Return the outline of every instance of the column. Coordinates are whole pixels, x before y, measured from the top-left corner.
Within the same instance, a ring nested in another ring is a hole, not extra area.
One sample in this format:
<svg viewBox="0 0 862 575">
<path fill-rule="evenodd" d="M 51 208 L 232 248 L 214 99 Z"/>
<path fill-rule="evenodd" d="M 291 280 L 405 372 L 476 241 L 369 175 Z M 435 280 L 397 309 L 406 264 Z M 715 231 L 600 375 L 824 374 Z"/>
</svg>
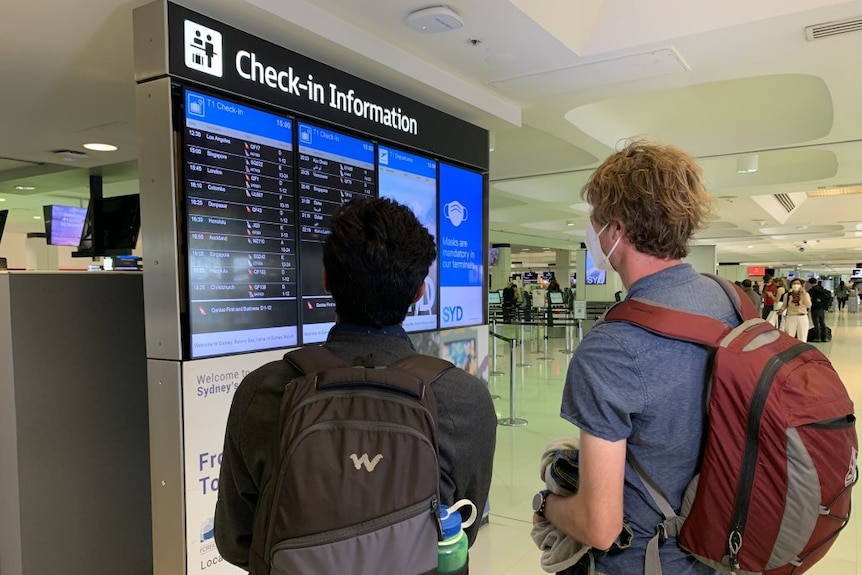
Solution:
<svg viewBox="0 0 862 575">
<path fill-rule="evenodd" d="M 562 289 L 570 286 L 570 276 L 574 270 L 571 266 L 571 250 L 558 250 L 555 251 L 555 265 L 554 269 L 556 278 L 561 288 Z"/>
<path fill-rule="evenodd" d="M 497 260 L 497 265 L 489 265 L 491 283 L 488 291 L 495 291 L 505 287 L 511 275 L 511 244 L 492 244 L 491 248 L 496 248 L 498 257 Z"/>
</svg>

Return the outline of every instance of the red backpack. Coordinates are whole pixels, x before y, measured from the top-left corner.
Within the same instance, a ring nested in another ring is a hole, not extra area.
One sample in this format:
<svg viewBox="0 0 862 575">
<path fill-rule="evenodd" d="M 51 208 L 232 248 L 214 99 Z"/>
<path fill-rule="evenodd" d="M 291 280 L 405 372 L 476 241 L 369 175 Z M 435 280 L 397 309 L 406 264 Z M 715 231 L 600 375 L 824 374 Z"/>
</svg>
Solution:
<svg viewBox="0 0 862 575">
<path fill-rule="evenodd" d="M 857 479 L 857 439 L 852 401 L 828 359 L 817 349 L 778 330 L 758 317 L 750 301 L 727 282 L 720 281 L 745 322 L 733 329 L 715 318 L 680 311 L 634 298 L 620 303 L 608 310 L 603 321 L 625 321 L 665 337 L 699 344 L 714 350 L 707 411 L 708 428 L 699 471 L 688 486 L 678 516 L 657 487 L 648 479 L 634 460 L 628 458 L 665 517 L 647 551 L 645 573 L 662 573 L 657 550 L 665 537 L 676 536 L 680 545 L 710 567 L 725 573 L 802 574 L 826 554 L 849 519 L 851 490 Z"/>
</svg>

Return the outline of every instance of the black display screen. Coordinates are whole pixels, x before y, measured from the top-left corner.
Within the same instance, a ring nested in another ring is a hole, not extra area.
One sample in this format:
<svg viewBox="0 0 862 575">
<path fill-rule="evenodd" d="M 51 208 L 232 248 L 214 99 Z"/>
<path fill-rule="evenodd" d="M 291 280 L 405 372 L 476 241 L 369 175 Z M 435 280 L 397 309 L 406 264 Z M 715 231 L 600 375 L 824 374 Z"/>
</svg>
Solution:
<svg viewBox="0 0 862 575">
<path fill-rule="evenodd" d="M 356 196 L 376 196 L 375 151 L 373 142 L 352 137 L 339 132 L 303 122 L 298 122 L 298 215 L 300 250 L 302 299 L 301 306 L 302 342 L 306 344 L 325 341 L 328 333 L 335 322 L 335 305 L 330 295 L 326 293 L 322 281 L 323 243 L 330 232 L 329 221 L 342 205 Z"/>
<path fill-rule="evenodd" d="M 187 264 L 190 335 L 190 356 L 194 358 L 297 345 L 297 250 L 293 150 L 293 119 L 220 98 L 184 90 L 183 184 L 186 213 Z"/>
</svg>

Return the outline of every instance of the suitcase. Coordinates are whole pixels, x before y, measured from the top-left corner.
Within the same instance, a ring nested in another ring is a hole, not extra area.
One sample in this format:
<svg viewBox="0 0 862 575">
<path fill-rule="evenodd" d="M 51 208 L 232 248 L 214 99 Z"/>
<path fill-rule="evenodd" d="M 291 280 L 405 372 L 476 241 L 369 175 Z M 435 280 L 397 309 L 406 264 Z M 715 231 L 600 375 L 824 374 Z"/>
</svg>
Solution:
<svg viewBox="0 0 862 575">
<path fill-rule="evenodd" d="M 826 334 L 825 342 L 831 342 L 832 338 L 832 331 L 830 327 L 826 326 L 825 330 Z M 808 334 L 807 341 L 815 341 L 815 328 L 813 327 L 809 329 Z"/>
</svg>

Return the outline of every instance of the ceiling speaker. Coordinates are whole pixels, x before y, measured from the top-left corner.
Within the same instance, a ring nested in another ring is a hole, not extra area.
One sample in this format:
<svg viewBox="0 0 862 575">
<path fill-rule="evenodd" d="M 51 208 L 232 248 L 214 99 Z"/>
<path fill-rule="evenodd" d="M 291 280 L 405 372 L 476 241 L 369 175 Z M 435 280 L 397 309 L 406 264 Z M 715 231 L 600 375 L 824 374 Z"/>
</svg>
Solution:
<svg viewBox="0 0 862 575">
<path fill-rule="evenodd" d="M 412 28 L 422 33 L 436 33 L 453 31 L 463 27 L 463 22 L 459 16 L 453 11 L 447 7 L 443 6 L 436 6 L 415 11 L 409 14 L 405 19 L 405 23 Z"/>
</svg>

